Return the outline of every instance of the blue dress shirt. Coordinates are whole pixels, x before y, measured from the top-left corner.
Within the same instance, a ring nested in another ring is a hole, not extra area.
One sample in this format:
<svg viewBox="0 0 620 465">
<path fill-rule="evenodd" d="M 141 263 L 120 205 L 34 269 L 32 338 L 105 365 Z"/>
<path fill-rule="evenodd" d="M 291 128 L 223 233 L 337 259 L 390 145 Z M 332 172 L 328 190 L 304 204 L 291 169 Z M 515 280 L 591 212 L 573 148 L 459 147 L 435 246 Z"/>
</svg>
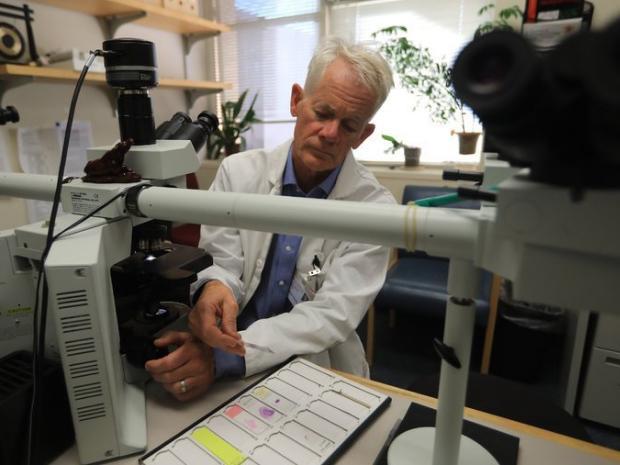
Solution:
<svg viewBox="0 0 620 465">
<path fill-rule="evenodd" d="M 270 246 L 265 265 L 258 288 L 237 320 L 238 330 L 243 330 L 247 328 L 257 320 L 269 317 L 292 310 L 292 304 L 288 298 L 289 291 L 295 272 L 297 258 L 302 237 L 290 235 L 274 234 Z M 300 188 L 297 181 L 294 169 L 290 148 L 283 176 L 281 195 L 287 196 L 326 199 L 335 185 L 341 166 L 334 169 L 324 181 L 307 193 Z M 225 376 L 241 376 L 245 374 L 245 358 L 214 348 L 215 371 L 216 379 Z"/>
</svg>

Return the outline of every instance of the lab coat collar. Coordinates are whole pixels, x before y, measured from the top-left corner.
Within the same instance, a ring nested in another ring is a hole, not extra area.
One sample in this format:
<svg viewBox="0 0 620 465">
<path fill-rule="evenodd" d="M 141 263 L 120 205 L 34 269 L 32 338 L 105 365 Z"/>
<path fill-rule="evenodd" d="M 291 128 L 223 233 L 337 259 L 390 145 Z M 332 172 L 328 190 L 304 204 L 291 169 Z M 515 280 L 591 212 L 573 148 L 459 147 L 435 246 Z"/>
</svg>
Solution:
<svg viewBox="0 0 620 465">
<path fill-rule="evenodd" d="M 353 155 L 351 150 L 346 157 L 335 185 L 328 197 L 334 199 L 348 198 L 354 191 L 361 175 L 359 171 L 359 166 Z M 292 141 L 291 139 L 276 147 L 269 156 L 270 158 L 270 164 L 268 174 L 268 178 L 271 188 L 271 192 L 281 192 L 282 178 Z"/>
</svg>

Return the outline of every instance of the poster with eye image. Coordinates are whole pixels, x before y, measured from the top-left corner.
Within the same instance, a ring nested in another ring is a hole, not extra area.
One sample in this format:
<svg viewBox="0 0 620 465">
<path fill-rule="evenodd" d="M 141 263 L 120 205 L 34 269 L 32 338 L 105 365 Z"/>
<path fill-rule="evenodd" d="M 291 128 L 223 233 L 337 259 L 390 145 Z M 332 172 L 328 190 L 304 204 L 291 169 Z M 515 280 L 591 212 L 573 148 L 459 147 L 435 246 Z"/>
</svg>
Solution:
<svg viewBox="0 0 620 465">
<path fill-rule="evenodd" d="M 390 397 L 347 379 L 301 358 L 296 358 L 261 379 L 167 441 L 141 457 L 140 462 L 145 465 L 320 465 L 332 463 L 360 432 L 391 403 Z"/>
</svg>

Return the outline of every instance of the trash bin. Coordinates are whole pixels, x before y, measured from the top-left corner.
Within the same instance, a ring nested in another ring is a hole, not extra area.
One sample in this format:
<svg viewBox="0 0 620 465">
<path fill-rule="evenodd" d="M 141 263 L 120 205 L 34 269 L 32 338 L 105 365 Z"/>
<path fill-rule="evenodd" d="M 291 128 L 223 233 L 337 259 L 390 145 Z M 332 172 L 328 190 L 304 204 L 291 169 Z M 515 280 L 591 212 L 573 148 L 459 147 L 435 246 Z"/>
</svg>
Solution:
<svg viewBox="0 0 620 465">
<path fill-rule="evenodd" d="M 510 281 L 505 281 L 501 290 L 498 308 L 498 315 L 496 323 L 490 369 L 491 373 L 509 379 L 530 383 L 539 381 L 545 373 L 545 365 L 557 368 L 559 363 L 549 363 L 553 358 L 554 354 L 560 354 L 563 345 L 566 325 L 566 311 L 560 308 L 514 300 L 512 296 L 512 287 Z"/>
</svg>

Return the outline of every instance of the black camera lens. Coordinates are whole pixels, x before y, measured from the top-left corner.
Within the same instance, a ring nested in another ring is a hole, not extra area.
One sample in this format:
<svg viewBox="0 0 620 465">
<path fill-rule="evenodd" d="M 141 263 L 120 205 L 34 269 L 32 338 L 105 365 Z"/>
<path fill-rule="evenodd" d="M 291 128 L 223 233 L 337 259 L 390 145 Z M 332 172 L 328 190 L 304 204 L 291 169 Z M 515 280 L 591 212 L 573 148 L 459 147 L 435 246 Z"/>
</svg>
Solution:
<svg viewBox="0 0 620 465">
<path fill-rule="evenodd" d="M 121 90 L 118 96 L 117 105 L 120 132 L 121 140 L 125 141 L 132 138 L 134 145 L 147 145 L 155 143 L 155 126 L 150 98 L 146 91 L 136 90 Z"/>
<path fill-rule="evenodd" d="M 104 41 L 103 45 L 106 74 L 106 80 L 109 85 L 119 89 L 117 105 L 119 116 L 119 128 L 122 141 L 133 140 L 134 145 L 149 145 L 155 143 L 155 125 L 153 117 L 151 101 L 147 90 L 157 85 L 157 72 L 154 43 L 145 40 L 129 38 L 120 38 Z"/>
<path fill-rule="evenodd" d="M 158 83 L 155 49 L 153 42 L 132 38 L 119 38 L 108 40 L 103 42 L 104 55 L 104 61 L 106 72 L 106 80 L 110 86 L 123 89 L 154 88 Z"/>
</svg>

